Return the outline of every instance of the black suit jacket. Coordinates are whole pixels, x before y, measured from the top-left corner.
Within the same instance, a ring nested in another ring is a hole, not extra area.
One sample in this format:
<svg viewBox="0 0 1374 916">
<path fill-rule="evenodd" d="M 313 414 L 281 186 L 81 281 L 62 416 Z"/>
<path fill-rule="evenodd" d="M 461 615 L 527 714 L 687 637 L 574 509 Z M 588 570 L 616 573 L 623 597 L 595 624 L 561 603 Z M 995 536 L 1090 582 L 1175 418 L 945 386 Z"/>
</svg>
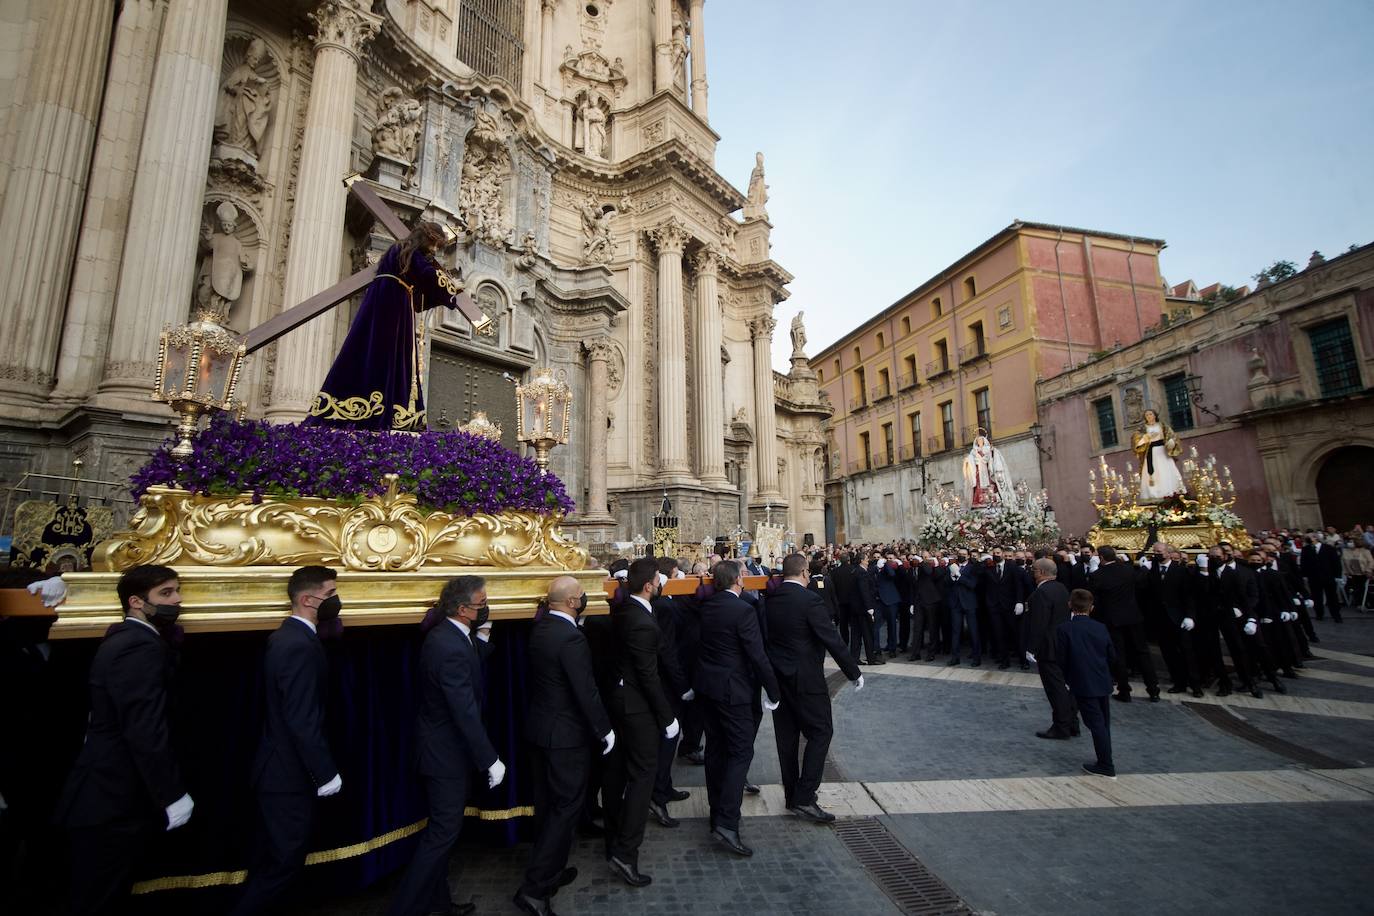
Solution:
<svg viewBox="0 0 1374 916">
<path fill-rule="evenodd" d="M 876 611 L 879 606 L 877 584 L 876 578 L 871 570 L 867 570 L 859 566 L 854 566 L 852 572 L 854 579 L 854 593 L 856 597 L 852 608 L 857 612 L 865 613 L 869 610 Z"/>
<path fill-rule="evenodd" d="M 1115 648 L 1106 627 L 1086 615 L 1079 615 L 1060 625 L 1056 631 L 1056 653 L 1071 693 L 1078 697 L 1106 697 L 1114 691 L 1110 667 L 1115 660 Z"/>
<path fill-rule="evenodd" d="M 560 617 L 550 614 L 533 625 L 528 646 L 529 695 L 524 734 L 533 745 L 543 748 L 570 748 L 591 746 L 598 742 L 612 729 L 595 681 L 591 654 L 586 638 L 577 626 Z"/>
<path fill-rule="evenodd" d="M 1167 570 L 1162 569 L 1162 565 L 1156 565 L 1151 571 L 1159 602 L 1168 618 L 1176 627 L 1182 624 L 1184 618 L 1194 617 L 1193 602 L 1194 587 L 1191 579 L 1191 575 L 1185 565 L 1171 560 Z"/>
<path fill-rule="evenodd" d="M 1030 593 L 1025 624 L 1022 631 L 1022 652 L 1029 651 L 1040 662 L 1057 662 L 1057 654 L 1055 634 L 1059 626 L 1069 620 L 1070 614 L 1068 606 L 1069 592 L 1060 582 L 1052 580 L 1042 583 Z"/>
<path fill-rule="evenodd" d="M 729 705 L 750 704 L 757 695 L 758 683 L 762 684 L 770 700 L 777 701 L 779 694 L 776 676 L 765 652 L 760 630 L 758 614 L 754 607 L 730 591 L 722 591 L 713 595 L 703 603 L 701 617 L 701 639 L 698 666 L 693 685 L 698 696 Z"/>
<path fill-rule="evenodd" d="M 1242 613 L 1237 622 L 1241 624 L 1248 619 L 1259 619 L 1261 608 L 1261 601 L 1258 581 L 1255 571 L 1245 564 L 1237 562 L 1234 569 L 1223 568 L 1220 578 L 1220 589 L 1223 602 L 1222 613 L 1234 618 L 1234 610 L 1239 609 Z"/>
<path fill-rule="evenodd" d="M 984 569 L 982 577 L 985 588 L 985 600 L 989 611 L 1011 613 L 1015 604 L 1024 602 L 1026 592 L 1024 588 L 1023 571 L 1012 562 L 1003 560 L 1000 578 L 996 565 Z"/>
<path fill-rule="evenodd" d="M 301 620 L 289 616 L 269 638 L 264 659 L 265 709 L 264 727 L 253 769 L 253 783 L 261 792 L 313 794 L 338 774 L 323 729 L 327 691 L 328 666 L 325 652 L 317 635 Z"/>
<path fill-rule="evenodd" d="M 843 644 L 822 600 L 814 592 L 795 583 L 784 582 L 778 590 L 769 596 L 766 605 L 768 628 L 766 651 L 780 684 L 786 684 L 800 694 L 824 694 L 828 692 L 823 668 L 825 651 L 829 652 L 851 682 L 860 676 L 860 671 Z"/>
<path fill-rule="evenodd" d="M 1263 617 L 1278 621 L 1281 612 L 1294 610 L 1293 597 L 1285 583 L 1283 573 L 1266 565 L 1257 571 L 1257 583 L 1260 596 L 1260 610 Z"/>
<path fill-rule="evenodd" d="M 145 821 L 166 824 L 165 808 L 186 793 L 170 744 L 166 709 L 171 657 L 167 644 L 157 632 L 138 621 L 128 620 L 112 628 L 95 653 L 89 675 L 91 707 L 84 745 L 67 780 L 56 811 L 59 821 L 74 828 L 122 821 Z"/>
<path fill-rule="evenodd" d="M 499 758 L 484 728 L 481 714 L 484 686 L 479 655 L 471 640 L 448 618 L 431 629 L 422 646 L 420 662 L 420 698 L 416 737 L 419 770 L 422 775 L 460 777 L 470 770 L 487 770 Z"/>
<path fill-rule="evenodd" d="M 937 608 L 943 603 L 947 587 L 948 573 L 939 566 L 928 567 L 924 563 L 917 569 L 914 591 L 914 602 L 918 607 L 927 608 Z"/>
<path fill-rule="evenodd" d="M 807 588 L 820 597 L 825 606 L 827 615 L 833 620 L 837 618 L 839 607 L 835 587 L 830 577 L 824 574 L 811 575 Z"/>
<path fill-rule="evenodd" d="M 660 597 L 652 602 L 654 619 L 660 630 L 660 640 L 658 654 L 658 669 L 663 688 L 671 704 L 674 699 L 682 696 L 690 686 L 682 665 L 678 646 L 679 620 L 680 616 L 678 600 L 672 597 Z"/>
<path fill-rule="evenodd" d="M 1136 591 L 1140 577 L 1138 568 L 1121 560 L 1099 566 L 1089 578 L 1094 599 L 1094 610 L 1093 617 L 1107 626 L 1127 626 L 1143 623 L 1143 618 L 1137 600 Z"/>
<path fill-rule="evenodd" d="M 834 588 L 837 606 L 844 611 L 856 606 L 858 599 L 854 574 L 857 567 L 847 563 L 839 563 L 831 571 L 829 575 Z"/>
<path fill-rule="evenodd" d="M 613 708 L 627 715 L 651 713 L 658 728 L 665 729 L 676 718 L 664 690 L 658 667 L 662 633 L 652 614 L 632 597 L 627 597 L 624 603 L 611 612 L 615 670 L 617 681 L 609 700 Z"/>
</svg>

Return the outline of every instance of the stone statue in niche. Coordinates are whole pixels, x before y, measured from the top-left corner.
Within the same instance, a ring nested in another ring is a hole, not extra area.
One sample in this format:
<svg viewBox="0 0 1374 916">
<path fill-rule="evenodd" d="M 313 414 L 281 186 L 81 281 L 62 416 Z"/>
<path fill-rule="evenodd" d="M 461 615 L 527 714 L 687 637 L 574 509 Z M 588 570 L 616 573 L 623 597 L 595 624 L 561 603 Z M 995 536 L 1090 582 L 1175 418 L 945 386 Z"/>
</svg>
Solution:
<svg viewBox="0 0 1374 916">
<path fill-rule="evenodd" d="M 385 90 L 381 97 L 377 122 L 372 131 L 372 147 L 375 154 L 387 156 L 408 164 L 414 162 L 420 131 L 420 121 L 423 111 L 421 104 L 415 99 L 407 97 L 402 89 L 394 86 Z"/>
<path fill-rule="evenodd" d="M 685 91 L 686 81 L 686 72 L 685 63 L 688 55 L 687 32 L 687 23 L 680 6 L 675 0 L 668 0 L 672 5 L 672 35 L 671 52 L 672 56 L 675 87 Z"/>
<path fill-rule="evenodd" d="M 807 340 L 803 319 L 804 312 L 799 311 L 792 321 L 790 331 L 793 348 L 792 358 L 805 357 L 804 350 Z"/>
<path fill-rule="evenodd" d="M 744 208 L 744 215 L 746 219 L 768 219 L 766 205 L 768 198 L 768 187 L 765 182 L 764 163 L 764 157 L 762 152 L 756 152 L 756 164 L 751 174 L 747 192 L 747 202 Z"/>
<path fill-rule="evenodd" d="M 493 245 L 505 244 L 512 231 L 506 211 L 505 184 L 511 173 L 511 158 L 506 146 L 506 133 L 498 118 L 479 108 L 476 112 L 474 125 L 466 141 L 459 193 L 459 211 L 467 230 L 474 238 Z"/>
<path fill-rule="evenodd" d="M 221 323 L 227 321 L 232 308 L 241 296 L 244 276 L 252 270 L 247 254 L 235 233 L 239 217 L 238 209 L 226 200 L 215 209 L 216 227 L 202 240 L 201 249 L 203 257 L 198 274 L 195 296 L 195 311 L 212 316 Z"/>
<path fill-rule="evenodd" d="M 217 159 L 240 159 L 256 169 L 273 102 L 267 79 L 258 71 L 267 58 L 267 47 L 261 38 L 254 38 L 249 42 L 242 61 L 235 66 L 221 84 L 213 131 L 214 149 L 212 156 Z"/>
<path fill-rule="evenodd" d="M 617 212 L 610 206 L 601 207 L 590 194 L 580 210 L 584 235 L 583 264 L 607 264 L 614 256 L 614 247 L 610 234 L 610 225 Z"/>
<path fill-rule="evenodd" d="M 607 142 L 608 116 L 604 101 L 598 93 L 589 92 L 582 100 L 579 106 L 575 130 L 574 146 L 582 150 L 584 154 L 591 158 L 604 161 L 608 158 Z"/>
</svg>

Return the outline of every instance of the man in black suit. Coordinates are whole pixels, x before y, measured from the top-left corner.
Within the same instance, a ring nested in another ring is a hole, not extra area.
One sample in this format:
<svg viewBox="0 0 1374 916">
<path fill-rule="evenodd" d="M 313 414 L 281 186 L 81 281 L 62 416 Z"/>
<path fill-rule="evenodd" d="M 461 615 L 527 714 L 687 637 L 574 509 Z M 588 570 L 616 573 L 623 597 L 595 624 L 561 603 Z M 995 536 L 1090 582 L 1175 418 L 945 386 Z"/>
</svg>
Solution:
<svg viewBox="0 0 1374 916">
<path fill-rule="evenodd" d="M 156 832 L 177 829 L 189 820 L 194 805 L 184 786 L 170 746 L 167 716 L 167 687 L 172 655 L 162 633 L 174 627 L 181 605 L 177 572 L 165 566 L 139 565 L 123 573 L 116 588 L 125 616 L 124 622 L 111 627 L 96 652 L 89 671 L 90 711 L 84 743 L 65 785 L 56 810 L 56 821 L 66 828 L 72 857 L 69 911 L 80 916 L 110 911 L 129 888 L 133 870 Z"/>
<path fill-rule="evenodd" d="M 479 652 L 474 643 L 489 618 L 485 581 L 480 576 L 457 576 L 444 586 L 437 605 L 444 618 L 426 636 L 420 655 L 420 700 L 415 738 L 419 773 L 424 780 L 429 806 L 428 825 L 391 901 L 390 916 L 419 916 L 441 912 L 458 916 L 474 911 L 474 904 L 454 905 L 448 882 L 449 859 L 462 827 L 470 780 L 474 773 L 484 773 L 489 789 L 503 781 L 506 769 L 486 733 L 481 714 L 484 685 Z"/>
<path fill-rule="evenodd" d="M 1013 563 L 1007 560 L 1002 547 L 993 548 L 993 565 L 984 574 L 985 598 L 993 631 L 993 640 L 999 669 L 1004 670 L 1010 667 L 1012 653 L 1017 651 L 1020 641 L 1017 636 L 1020 616 L 1024 613 L 1026 593 L 1023 577 Z M 1026 661 L 1021 657 L 1016 660 L 1025 668 Z"/>
<path fill-rule="evenodd" d="M 658 657 L 658 670 L 664 693 L 681 728 L 685 707 L 691 703 L 693 696 L 682 665 L 678 647 L 679 619 L 679 603 L 676 598 L 661 594 L 653 600 L 653 617 L 660 630 Z M 670 738 L 661 736 L 649 813 L 663 827 L 675 828 L 681 823 L 668 812 L 668 803 L 688 799 L 691 792 L 675 789 L 672 779 L 672 768 L 681 737 L 680 733 Z M 660 589 L 678 574 L 678 560 L 668 557 L 658 558 L 658 585 Z"/>
<path fill-rule="evenodd" d="M 1159 702 L 1160 688 L 1144 631 L 1143 616 L 1139 608 L 1136 592 L 1142 577 L 1130 563 L 1119 560 L 1113 547 L 1103 546 L 1098 548 L 1099 568 L 1089 576 L 1096 618 L 1106 626 L 1115 647 L 1113 669 L 1118 689 L 1113 698 L 1126 702 L 1130 702 L 1131 694 L 1126 658 L 1134 658 L 1138 670 L 1142 672 L 1151 702 Z"/>
<path fill-rule="evenodd" d="M 807 588 L 821 598 L 827 614 L 832 623 L 838 627 L 839 614 L 835 588 L 827 572 L 824 560 L 817 556 L 810 560 L 808 566 L 809 576 L 807 584 Z"/>
<path fill-rule="evenodd" d="M 1251 666 L 1250 676 L 1256 681 L 1261 673 L 1267 679 L 1275 691 L 1282 694 L 1288 691 L 1279 679 L 1261 623 L 1268 612 L 1264 596 L 1261 592 L 1258 571 L 1262 565 L 1263 555 L 1259 550 L 1249 550 L 1243 558 L 1236 554 L 1231 545 L 1222 545 L 1228 559 L 1221 576 L 1223 594 L 1228 598 L 1236 625 L 1240 628 L 1241 637 Z M 1252 695 L 1258 691 L 1252 680 Z"/>
<path fill-rule="evenodd" d="M 702 704 L 706 728 L 706 777 L 709 801 L 711 837 L 716 844 L 739 855 L 750 856 L 753 851 L 742 842 L 739 834 L 740 810 L 745 783 L 752 758 L 756 725 L 751 705 L 761 682 L 767 697 L 762 706 L 769 711 L 778 709 L 780 693 L 774 671 L 765 654 L 756 609 L 740 598 L 742 569 L 736 562 L 723 561 L 714 568 L 715 593 L 703 604 L 701 648 L 694 685 L 696 701 Z"/>
<path fill-rule="evenodd" d="M 960 548 L 957 553 L 956 561 L 948 567 L 950 585 L 947 597 L 950 609 L 951 654 L 948 664 L 954 666 L 960 663 L 963 626 L 967 623 L 972 653 L 972 667 L 978 667 L 981 663 L 981 643 L 979 638 L 977 614 L 978 607 L 979 577 L 976 567 L 967 549 Z"/>
<path fill-rule="evenodd" d="M 602 755 L 610 753 L 616 740 L 596 684 L 590 650 L 579 624 L 587 605 L 587 594 L 575 578 L 566 575 L 551 582 L 546 599 L 548 614 L 533 625 L 528 646 L 529 691 L 524 734 L 534 747 L 534 806 L 540 825 L 524 879 L 513 900 L 517 908 L 533 916 L 551 916 L 550 897 L 576 878 L 576 869 L 566 867 L 574 832 L 582 812 L 592 749 L 599 745 Z"/>
<path fill-rule="evenodd" d="M 880 604 L 876 579 L 871 568 L 871 559 L 867 553 L 858 552 L 851 568 L 852 580 L 849 647 L 852 655 L 857 658 L 862 645 L 864 656 L 864 663 L 870 665 L 885 664 L 876 636 L 877 612 Z"/>
<path fill-rule="evenodd" d="M 258 801 L 259 833 L 245 888 L 233 912 L 234 916 L 248 916 L 269 910 L 280 899 L 305 861 L 316 799 L 337 794 L 342 788 L 341 775 L 335 765 L 323 729 L 327 691 L 328 663 L 316 629 L 338 618 L 341 607 L 334 570 L 321 566 L 307 566 L 294 571 L 286 586 L 292 612 L 268 639 L 264 663 L 265 712 L 264 727 L 254 764 L 252 781 Z"/>
<path fill-rule="evenodd" d="M 782 563 L 783 581 L 779 589 L 768 597 L 766 605 L 767 633 L 765 648 L 776 674 L 781 697 L 780 706 L 772 713 L 786 807 L 799 816 L 817 823 L 829 823 L 836 818 L 818 805 L 816 797 L 833 731 L 832 709 L 823 668 L 824 654 L 828 651 L 858 691 L 863 688 L 863 678 L 828 617 L 823 601 L 807 588 L 806 559 L 802 554 L 790 554 Z M 804 735 L 807 743 L 799 771 L 798 764 L 799 737 Z"/>
<path fill-rule="evenodd" d="M 656 773 L 660 737 L 675 738 L 680 728 L 663 688 L 658 666 L 661 631 L 653 616 L 653 602 L 660 594 L 657 562 L 649 557 L 636 560 L 630 565 L 627 585 L 628 599 L 612 611 L 613 653 L 616 681 L 610 692 L 608 706 L 618 739 L 607 761 L 603 798 L 606 821 L 606 855 L 611 872 L 633 887 L 644 887 L 653 879 L 638 871 L 638 852 L 643 839 Z"/>
<path fill-rule="evenodd" d="M 1337 623 L 1343 623 L 1336 580 L 1342 575 L 1340 556 L 1338 549 L 1324 542 L 1320 533 L 1310 532 L 1305 536 L 1306 543 L 1301 549 L 1300 570 L 1307 583 L 1314 606 L 1313 610 L 1317 620 L 1324 619 L 1326 609 L 1330 609 L 1333 620 Z"/>
<path fill-rule="evenodd" d="M 1071 619 L 1059 626 L 1056 632 L 1056 654 L 1063 668 L 1068 686 L 1076 701 L 1083 723 L 1089 730 L 1093 738 L 1096 761 L 1083 764 L 1083 770 L 1089 774 L 1115 779 L 1116 775 L 1110 740 L 1110 704 L 1107 697 L 1112 693 L 1112 668 L 1119 664 L 1114 642 L 1105 626 L 1089 617 L 1094 601 L 1092 594 L 1085 590 L 1075 590 L 1070 595 L 1069 604 Z"/>
<path fill-rule="evenodd" d="M 837 560 L 829 575 L 834 588 L 837 611 L 837 626 L 842 640 L 846 646 L 852 646 L 851 629 L 854 614 L 853 607 L 856 597 L 855 591 L 854 570 L 849 552 L 844 550 L 838 554 Z"/>
<path fill-rule="evenodd" d="M 1193 606 L 1193 584 L 1180 551 L 1162 543 L 1157 543 L 1154 550 L 1155 556 L 1147 572 L 1145 593 L 1156 617 L 1160 648 L 1171 678 L 1170 694 L 1180 694 L 1191 690 L 1193 697 L 1202 697 L 1201 675 L 1192 635 L 1197 623 Z"/>
<path fill-rule="evenodd" d="M 1036 664 L 1041 681 L 1052 711 L 1052 724 L 1050 728 L 1036 733 L 1038 737 L 1048 739 L 1065 739 L 1078 735 L 1077 710 L 1057 656 L 1056 635 L 1058 627 L 1069 620 L 1069 591 L 1056 579 L 1057 569 L 1052 559 L 1035 560 L 1032 572 L 1036 585 L 1029 597 L 1029 608 L 1022 633 L 1022 658 Z"/>
<path fill-rule="evenodd" d="M 947 573 L 939 567 L 934 556 L 927 552 L 923 556 L 921 564 L 912 568 L 913 617 L 909 661 L 920 661 L 923 643 L 926 661 L 933 661 L 938 648 L 939 632 L 939 621 L 944 609 L 944 589 L 941 582 L 942 576 L 947 579 Z"/>
</svg>

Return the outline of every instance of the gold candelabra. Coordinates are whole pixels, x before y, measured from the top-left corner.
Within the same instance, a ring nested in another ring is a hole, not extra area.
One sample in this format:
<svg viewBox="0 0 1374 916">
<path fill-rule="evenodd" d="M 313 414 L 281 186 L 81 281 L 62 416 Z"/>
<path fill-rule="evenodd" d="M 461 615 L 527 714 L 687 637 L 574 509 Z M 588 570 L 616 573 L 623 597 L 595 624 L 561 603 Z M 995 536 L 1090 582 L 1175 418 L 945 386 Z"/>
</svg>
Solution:
<svg viewBox="0 0 1374 916">
<path fill-rule="evenodd" d="M 1212 508 L 1230 509 L 1236 501 L 1236 491 L 1230 467 L 1218 464 L 1213 454 L 1201 459 L 1196 448 L 1192 447 L 1188 458 L 1184 460 L 1182 469 L 1190 497 L 1184 497 L 1185 504 L 1196 508 L 1200 513 Z"/>
<path fill-rule="evenodd" d="M 1098 470 L 1089 469 L 1089 480 L 1090 500 L 1099 513 L 1104 518 L 1134 507 L 1137 500 L 1137 489 L 1130 485 L 1129 479 L 1107 464 L 1105 456 L 1100 456 Z"/>
</svg>

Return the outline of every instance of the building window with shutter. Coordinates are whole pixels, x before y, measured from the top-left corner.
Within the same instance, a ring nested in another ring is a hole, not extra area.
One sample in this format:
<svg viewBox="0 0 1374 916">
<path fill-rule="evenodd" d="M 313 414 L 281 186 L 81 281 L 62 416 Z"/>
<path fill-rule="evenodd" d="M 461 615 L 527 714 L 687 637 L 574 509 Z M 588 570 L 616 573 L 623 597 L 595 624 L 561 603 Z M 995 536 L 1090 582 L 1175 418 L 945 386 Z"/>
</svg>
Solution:
<svg viewBox="0 0 1374 916">
<path fill-rule="evenodd" d="M 1170 426 L 1176 431 L 1193 429 L 1195 425 L 1190 395 L 1184 374 L 1180 373 L 1162 380 L 1164 388 L 1166 407 Z"/>
<path fill-rule="evenodd" d="M 1118 445 L 1119 439 L 1115 415 L 1114 405 L 1111 397 L 1105 397 L 1092 402 L 1096 418 L 1100 447 L 1105 448 L 1111 448 Z"/>
<path fill-rule="evenodd" d="M 1357 358 L 1348 320 L 1343 317 L 1312 327 L 1308 332 L 1321 397 L 1333 397 L 1357 392 L 1362 388 Z"/>
<path fill-rule="evenodd" d="M 511 87 L 520 88 L 523 52 L 524 4 L 505 0 L 463 0 L 458 15 L 457 41 L 455 50 L 458 59 L 482 75 L 504 79 Z"/>
</svg>

